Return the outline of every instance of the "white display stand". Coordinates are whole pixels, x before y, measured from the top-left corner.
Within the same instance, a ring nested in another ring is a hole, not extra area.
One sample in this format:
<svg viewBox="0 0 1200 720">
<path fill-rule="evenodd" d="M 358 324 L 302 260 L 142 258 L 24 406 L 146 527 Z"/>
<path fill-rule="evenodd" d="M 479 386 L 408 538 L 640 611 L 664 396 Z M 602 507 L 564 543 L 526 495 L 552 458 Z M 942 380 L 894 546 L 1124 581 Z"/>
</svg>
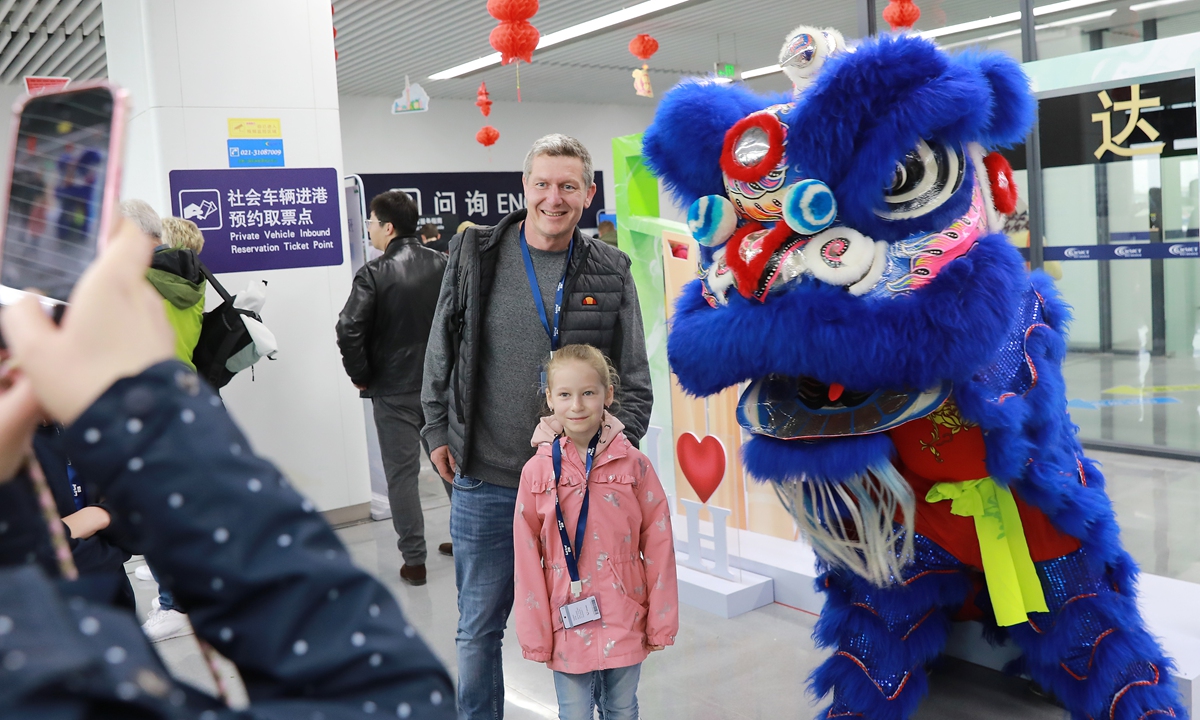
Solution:
<svg viewBox="0 0 1200 720">
<path fill-rule="evenodd" d="M 1200 707 L 1200 612 L 1200 585 L 1149 574 L 1141 574 L 1138 583 L 1138 604 L 1149 631 L 1158 638 L 1166 653 L 1177 664 L 1173 674 L 1189 712 Z M 816 591 L 814 583 L 816 577 L 815 556 L 810 546 L 802 540 L 790 541 L 730 527 L 726 532 L 739 534 L 728 545 L 738 550 L 729 555 L 729 565 L 742 571 L 742 578 L 759 577 L 771 580 L 774 601 L 809 613 L 820 614 L 825 597 Z M 1019 656 L 1020 651 L 1012 642 L 995 648 L 982 638 L 982 625 L 977 622 L 954 623 L 944 654 L 999 671 L 1011 660 Z M 729 583 L 680 566 L 680 601 L 731 618 L 698 602 L 685 601 L 685 570 L 693 584 Z M 677 556 L 687 554 L 687 520 L 681 515 L 673 515 L 673 528 Z M 712 534 L 711 523 L 700 522 L 700 532 Z M 711 559 L 712 548 L 702 546 L 703 558 Z"/>
<path fill-rule="evenodd" d="M 774 602 L 773 582 L 770 578 L 745 571 L 740 573 L 742 578 L 740 582 L 725 579 L 687 567 L 681 560 L 686 560 L 686 553 L 677 552 L 677 570 L 680 603 L 696 607 L 724 618 L 732 618 Z"/>
</svg>

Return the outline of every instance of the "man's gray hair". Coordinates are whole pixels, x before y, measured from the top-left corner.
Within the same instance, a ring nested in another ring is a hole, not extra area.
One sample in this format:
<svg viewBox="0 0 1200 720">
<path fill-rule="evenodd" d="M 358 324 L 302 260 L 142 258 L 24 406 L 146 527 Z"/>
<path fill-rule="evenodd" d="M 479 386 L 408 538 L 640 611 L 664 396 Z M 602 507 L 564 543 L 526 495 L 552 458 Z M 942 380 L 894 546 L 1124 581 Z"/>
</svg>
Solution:
<svg viewBox="0 0 1200 720">
<path fill-rule="evenodd" d="M 122 216 L 130 220 L 144 232 L 152 237 L 162 239 L 162 224 L 160 216 L 146 201 L 138 199 L 127 199 L 120 204 L 120 212 Z"/>
<path fill-rule="evenodd" d="M 544 136 L 535 141 L 525 158 L 523 173 L 524 177 L 528 178 L 531 172 L 534 158 L 539 156 L 564 157 L 573 157 L 581 160 L 583 167 L 583 178 L 585 189 L 592 186 L 594 179 L 593 167 L 591 155 L 581 142 L 574 138 L 563 134 L 553 133 Z"/>
</svg>

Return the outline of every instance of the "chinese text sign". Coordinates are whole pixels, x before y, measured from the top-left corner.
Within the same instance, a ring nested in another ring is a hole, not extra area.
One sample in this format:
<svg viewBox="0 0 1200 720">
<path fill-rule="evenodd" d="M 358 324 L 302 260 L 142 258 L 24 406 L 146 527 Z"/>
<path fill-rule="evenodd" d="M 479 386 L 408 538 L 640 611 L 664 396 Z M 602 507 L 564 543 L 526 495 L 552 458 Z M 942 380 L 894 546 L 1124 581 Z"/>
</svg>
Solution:
<svg viewBox="0 0 1200 720">
<path fill-rule="evenodd" d="M 214 272 L 235 272 L 334 265 L 342 264 L 343 257 L 339 202 L 341 182 L 334 168 L 290 168 L 284 169 L 210 170 L 175 170 L 169 173 L 173 215 L 194 221 L 206 237 L 201 259 Z"/>
</svg>

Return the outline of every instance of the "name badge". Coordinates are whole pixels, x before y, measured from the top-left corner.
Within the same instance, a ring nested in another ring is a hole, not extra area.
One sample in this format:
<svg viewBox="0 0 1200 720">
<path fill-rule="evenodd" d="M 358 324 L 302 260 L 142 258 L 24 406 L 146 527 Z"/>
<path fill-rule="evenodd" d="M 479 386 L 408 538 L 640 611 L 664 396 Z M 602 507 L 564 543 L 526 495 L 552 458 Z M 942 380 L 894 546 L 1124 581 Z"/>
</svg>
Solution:
<svg viewBox="0 0 1200 720">
<path fill-rule="evenodd" d="M 561 606 L 559 611 L 561 616 L 564 628 L 568 629 L 600 619 L 601 617 L 597 599 L 593 596 L 579 601 Z"/>
</svg>

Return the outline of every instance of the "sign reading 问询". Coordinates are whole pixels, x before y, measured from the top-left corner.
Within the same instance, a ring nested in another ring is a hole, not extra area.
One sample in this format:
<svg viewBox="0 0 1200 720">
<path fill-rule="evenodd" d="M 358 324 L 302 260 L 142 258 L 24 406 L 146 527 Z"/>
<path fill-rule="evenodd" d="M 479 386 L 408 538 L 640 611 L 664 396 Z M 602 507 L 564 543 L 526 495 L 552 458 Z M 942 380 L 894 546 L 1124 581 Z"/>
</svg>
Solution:
<svg viewBox="0 0 1200 720">
<path fill-rule="evenodd" d="M 337 265 L 343 261 L 339 200 L 341 183 L 335 168 L 289 168 L 284 169 L 228 170 L 175 170 L 169 173 L 173 214 L 196 223 L 206 239 L 201 260 L 214 272 L 232 272 Z"/>
<path fill-rule="evenodd" d="M 393 189 L 403 190 L 412 196 L 418 207 L 420 217 L 455 215 L 459 221 L 469 221 L 482 225 L 494 225 L 507 214 L 525 208 L 525 198 L 521 180 L 522 172 L 511 172 L 361 174 L 367 203 L 378 194 Z M 590 206 L 583 213 L 578 226 L 586 228 L 596 228 L 596 213 L 604 207 L 603 174 L 596 170 L 594 180 L 598 190 Z"/>
</svg>

